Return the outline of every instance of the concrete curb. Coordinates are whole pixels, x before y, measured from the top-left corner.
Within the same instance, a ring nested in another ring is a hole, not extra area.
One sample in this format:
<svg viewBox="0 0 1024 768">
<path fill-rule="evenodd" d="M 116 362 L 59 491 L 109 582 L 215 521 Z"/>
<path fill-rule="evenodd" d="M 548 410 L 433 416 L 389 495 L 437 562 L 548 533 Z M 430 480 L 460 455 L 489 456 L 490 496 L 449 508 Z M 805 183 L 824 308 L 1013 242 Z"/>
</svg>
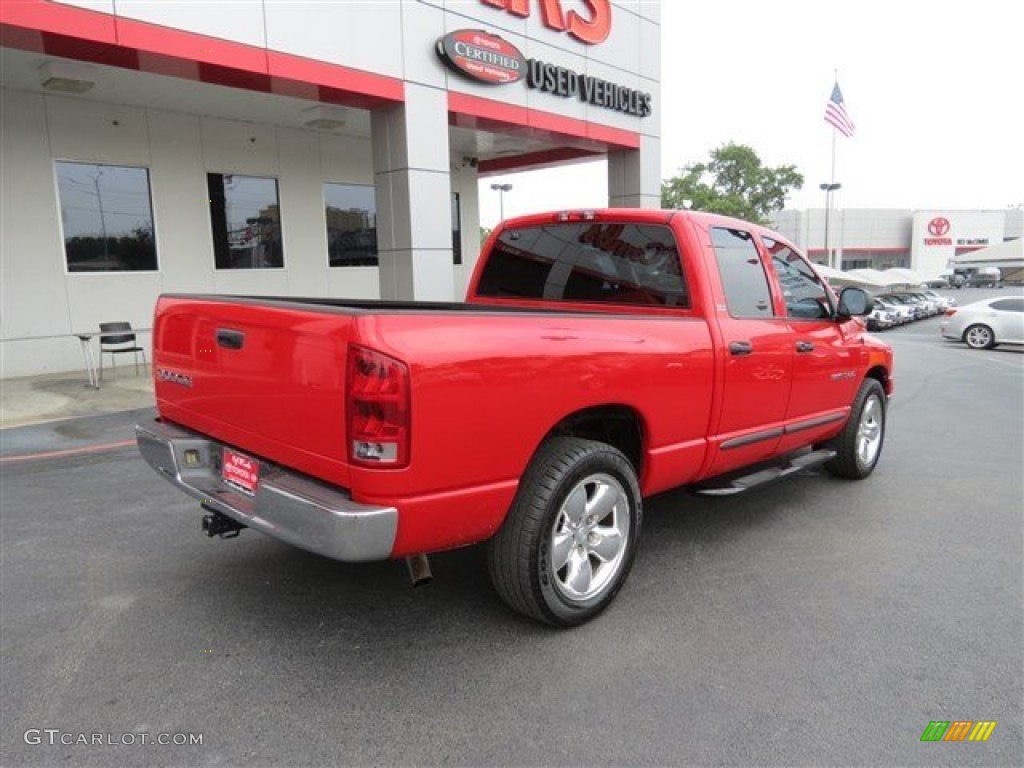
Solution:
<svg viewBox="0 0 1024 768">
<path fill-rule="evenodd" d="M 0 430 L 0 462 L 5 468 L 25 461 L 66 458 L 78 455 L 132 449 L 135 443 L 134 427 L 136 423 L 155 417 L 155 408 L 142 408 L 75 418 Z"/>
</svg>

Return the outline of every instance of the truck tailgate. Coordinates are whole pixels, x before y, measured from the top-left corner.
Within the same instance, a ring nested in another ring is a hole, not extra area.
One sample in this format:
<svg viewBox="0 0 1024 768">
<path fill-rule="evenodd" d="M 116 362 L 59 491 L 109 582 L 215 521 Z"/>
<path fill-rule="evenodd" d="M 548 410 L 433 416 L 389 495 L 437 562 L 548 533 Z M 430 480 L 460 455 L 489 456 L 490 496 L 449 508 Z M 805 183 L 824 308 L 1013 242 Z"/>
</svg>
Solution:
<svg viewBox="0 0 1024 768">
<path fill-rule="evenodd" d="M 300 466 L 345 488 L 349 481 L 345 439 L 345 372 L 347 347 L 353 315 L 339 308 L 303 307 L 292 303 L 164 296 L 158 303 L 153 337 L 156 398 L 160 417 L 197 430 L 245 451 L 283 465 Z"/>
</svg>

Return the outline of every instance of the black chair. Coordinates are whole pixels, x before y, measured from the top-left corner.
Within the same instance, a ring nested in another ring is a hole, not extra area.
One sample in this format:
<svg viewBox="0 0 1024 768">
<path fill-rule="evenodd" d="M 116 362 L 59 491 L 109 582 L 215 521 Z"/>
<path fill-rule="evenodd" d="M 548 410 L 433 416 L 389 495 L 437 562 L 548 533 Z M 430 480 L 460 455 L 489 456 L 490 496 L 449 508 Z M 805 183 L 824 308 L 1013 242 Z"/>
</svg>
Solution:
<svg viewBox="0 0 1024 768">
<path fill-rule="evenodd" d="M 146 364 L 145 349 L 137 344 L 136 334 L 132 330 L 130 322 L 110 322 L 98 324 L 101 332 L 100 341 L 100 364 L 99 379 L 103 379 L 103 355 L 108 354 L 112 355 L 111 365 L 114 370 L 116 379 L 116 355 L 124 353 L 132 353 L 134 357 L 136 377 L 138 374 L 139 355 L 142 355 L 143 371 L 145 373 Z M 124 331 L 124 333 L 114 333 L 119 331 Z"/>
</svg>

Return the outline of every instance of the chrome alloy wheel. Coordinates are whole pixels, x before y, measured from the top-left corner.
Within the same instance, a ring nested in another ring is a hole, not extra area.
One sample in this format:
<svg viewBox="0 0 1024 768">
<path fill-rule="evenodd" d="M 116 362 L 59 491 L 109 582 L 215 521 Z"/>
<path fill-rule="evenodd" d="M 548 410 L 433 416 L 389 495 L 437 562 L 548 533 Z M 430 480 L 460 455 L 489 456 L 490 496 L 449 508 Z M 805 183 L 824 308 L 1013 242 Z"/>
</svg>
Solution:
<svg viewBox="0 0 1024 768">
<path fill-rule="evenodd" d="M 859 463 L 864 467 L 872 466 L 878 455 L 882 444 L 884 411 L 877 395 L 872 395 L 867 399 L 861 412 L 856 441 L 856 453 Z"/>
<path fill-rule="evenodd" d="M 564 598 L 573 602 L 587 601 L 601 593 L 615 578 L 623 563 L 627 548 L 632 510 L 629 497 L 618 480 L 610 475 L 601 473 L 588 476 L 579 482 L 568 495 L 555 520 L 550 539 L 550 562 L 554 585 Z"/>
<path fill-rule="evenodd" d="M 993 338 L 992 331 L 987 327 L 983 325 L 974 325 L 969 328 L 965 335 L 965 342 L 971 347 L 977 349 L 983 349 L 987 348 L 991 345 Z"/>
</svg>

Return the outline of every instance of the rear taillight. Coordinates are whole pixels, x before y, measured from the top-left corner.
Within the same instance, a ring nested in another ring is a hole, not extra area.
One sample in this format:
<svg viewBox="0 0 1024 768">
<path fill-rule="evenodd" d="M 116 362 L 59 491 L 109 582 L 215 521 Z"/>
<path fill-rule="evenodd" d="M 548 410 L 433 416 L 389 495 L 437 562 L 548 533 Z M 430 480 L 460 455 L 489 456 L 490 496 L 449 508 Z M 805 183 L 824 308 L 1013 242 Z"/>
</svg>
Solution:
<svg viewBox="0 0 1024 768">
<path fill-rule="evenodd" d="M 408 464 L 410 440 L 410 382 L 409 369 L 403 362 L 364 347 L 350 345 L 348 354 L 346 402 L 347 414 L 347 434 L 350 462 L 366 466 L 402 467 Z"/>
<path fill-rule="evenodd" d="M 945 318 L 946 317 L 951 317 L 955 315 L 957 310 L 955 309 L 946 309 L 944 313 Z"/>
</svg>

